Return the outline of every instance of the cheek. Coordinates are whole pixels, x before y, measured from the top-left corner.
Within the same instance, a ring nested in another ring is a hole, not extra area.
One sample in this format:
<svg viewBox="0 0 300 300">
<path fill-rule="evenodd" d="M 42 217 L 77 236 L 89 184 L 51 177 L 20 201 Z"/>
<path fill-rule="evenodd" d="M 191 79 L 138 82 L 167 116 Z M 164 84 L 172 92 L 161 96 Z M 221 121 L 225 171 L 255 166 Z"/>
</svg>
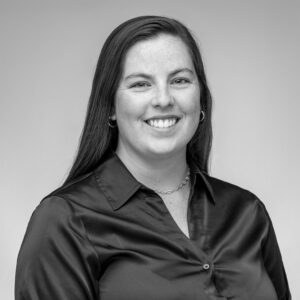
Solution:
<svg viewBox="0 0 300 300">
<path fill-rule="evenodd" d="M 117 119 L 120 123 L 123 120 L 127 120 L 127 121 L 139 119 L 142 115 L 144 111 L 143 101 L 137 96 L 127 95 L 124 91 L 123 93 L 119 93 L 116 97 L 115 102 L 115 111 Z"/>
<path fill-rule="evenodd" d="M 194 129 L 195 132 L 197 128 L 200 121 L 200 103 L 199 105 L 195 105 L 194 108 L 194 109 L 191 113 L 190 117 L 191 121 L 191 127 L 195 128 Z"/>
<path fill-rule="evenodd" d="M 195 122 L 199 123 L 198 122 L 200 115 L 200 94 L 197 90 L 195 91 L 189 95 L 188 96 L 186 99 L 189 99 L 189 101 L 184 101 L 184 108 L 187 115 L 189 115 L 195 119 Z"/>
<path fill-rule="evenodd" d="M 185 101 L 185 112 L 188 120 L 187 125 L 191 134 L 193 135 L 195 131 L 196 131 L 199 124 L 200 118 L 200 109 L 201 111 L 200 102 L 200 93 L 196 91 L 190 95 L 190 101 Z"/>
</svg>

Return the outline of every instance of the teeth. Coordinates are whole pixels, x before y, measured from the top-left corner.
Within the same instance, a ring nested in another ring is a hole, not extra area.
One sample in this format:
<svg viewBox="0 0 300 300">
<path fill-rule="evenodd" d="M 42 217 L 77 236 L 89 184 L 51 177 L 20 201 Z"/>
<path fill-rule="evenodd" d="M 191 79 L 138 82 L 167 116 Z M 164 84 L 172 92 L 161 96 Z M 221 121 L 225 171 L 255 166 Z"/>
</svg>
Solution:
<svg viewBox="0 0 300 300">
<path fill-rule="evenodd" d="M 176 118 L 172 118 L 168 119 L 157 119 L 153 120 L 153 119 L 147 121 L 148 124 L 153 127 L 158 128 L 168 128 L 175 125 L 176 121 Z"/>
</svg>

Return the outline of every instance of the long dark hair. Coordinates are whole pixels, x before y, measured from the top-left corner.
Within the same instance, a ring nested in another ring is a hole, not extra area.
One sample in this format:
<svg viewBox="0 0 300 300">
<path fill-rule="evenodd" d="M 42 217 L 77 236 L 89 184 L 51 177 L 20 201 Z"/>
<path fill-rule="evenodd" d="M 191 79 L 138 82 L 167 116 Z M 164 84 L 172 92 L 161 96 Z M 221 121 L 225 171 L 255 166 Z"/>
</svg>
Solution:
<svg viewBox="0 0 300 300">
<path fill-rule="evenodd" d="M 99 57 L 93 81 L 91 93 L 87 110 L 84 127 L 81 136 L 79 146 L 75 160 L 63 185 L 64 186 L 74 181 L 80 177 L 94 170 L 105 157 L 116 149 L 117 143 L 118 132 L 117 128 L 111 128 L 108 124 L 109 117 L 113 111 L 114 101 L 115 94 L 122 74 L 125 55 L 129 49 L 137 42 L 155 37 L 161 33 L 165 33 L 180 37 L 186 45 L 189 50 L 200 85 L 201 96 L 200 97 L 200 104 L 202 109 L 205 113 L 205 120 L 199 124 L 194 136 L 189 143 L 187 149 L 187 156 L 188 162 L 195 163 L 203 172 L 208 172 L 208 161 L 211 148 L 212 138 L 211 113 L 212 107 L 211 95 L 207 83 L 202 60 L 198 47 L 192 35 L 186 27 L 178 21 L 170 18 L 158 16 L 141 16 L 129 20 L 118 26 L 109 36 L 105 42 Z"/>
</svg>

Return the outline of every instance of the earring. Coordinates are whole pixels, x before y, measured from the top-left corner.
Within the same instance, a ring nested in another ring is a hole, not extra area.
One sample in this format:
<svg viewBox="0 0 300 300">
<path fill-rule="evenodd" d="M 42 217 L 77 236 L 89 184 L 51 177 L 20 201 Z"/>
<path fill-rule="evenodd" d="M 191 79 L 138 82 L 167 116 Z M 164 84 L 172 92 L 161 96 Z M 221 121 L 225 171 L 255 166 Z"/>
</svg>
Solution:
<svg viewBox="0 0 300 300">
<path fill-rule="evenodd" d="M 108 126 L 111 128 L 116 128 L 117 127 L 117 123 L 116 120 L 112 119 L 112 118 L 110 115 L 108 121 Z"/>
<path fill-rule="evenodd" d="M 205 118 L 205 113 L 202 109 L 200 112 L 200 123 L 202 123 Z"/>
</svg>

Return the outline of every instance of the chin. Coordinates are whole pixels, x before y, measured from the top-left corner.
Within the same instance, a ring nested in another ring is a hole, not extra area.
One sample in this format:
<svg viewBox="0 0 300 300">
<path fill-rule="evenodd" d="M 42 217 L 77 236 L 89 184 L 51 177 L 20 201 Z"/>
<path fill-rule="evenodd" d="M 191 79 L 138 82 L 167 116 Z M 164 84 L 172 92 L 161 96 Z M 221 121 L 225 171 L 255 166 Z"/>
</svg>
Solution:
<svg viewBox="0 0 300 300">
<path fill-rule="evenodd" d="M 169 157 L 175 154 L 177 154 L 181 151 L 186 151 L 186 147 L 173 146 L 169 144 L 165 145 L 158 145 L 155 147 L 148 148 L 146 152 L 150 154 L 150 155 L 158 158 Z"/>
</svg>

